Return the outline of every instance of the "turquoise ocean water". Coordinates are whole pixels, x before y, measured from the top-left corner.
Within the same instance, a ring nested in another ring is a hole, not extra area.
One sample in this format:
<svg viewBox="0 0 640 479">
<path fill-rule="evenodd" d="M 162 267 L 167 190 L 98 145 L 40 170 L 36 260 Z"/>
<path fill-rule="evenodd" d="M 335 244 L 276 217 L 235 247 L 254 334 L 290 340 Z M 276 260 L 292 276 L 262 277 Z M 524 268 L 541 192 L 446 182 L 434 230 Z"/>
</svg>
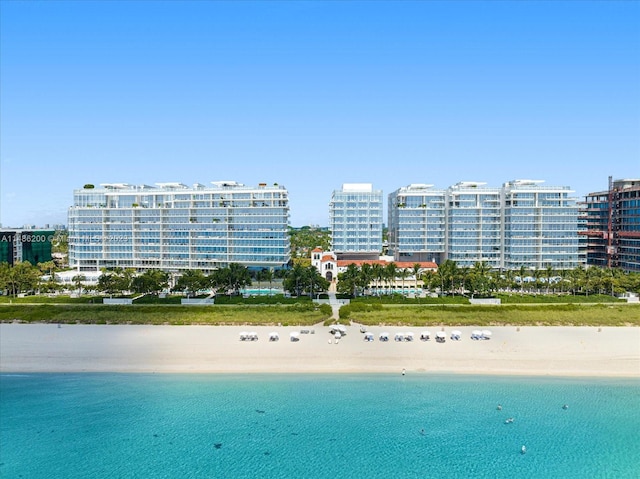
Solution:
<svg viewBox="0 0 640 479">
<path fill-rule="evenodd" d="M 640 380 L 446 376 L 414 373 L 405 375 L 257 375 L 49 374 L 0 374 L 0 478 L 479 478 L 640 478 Z M 521 454 L 521 446 L 526 444 L 527 454 Z"/>
</svg>

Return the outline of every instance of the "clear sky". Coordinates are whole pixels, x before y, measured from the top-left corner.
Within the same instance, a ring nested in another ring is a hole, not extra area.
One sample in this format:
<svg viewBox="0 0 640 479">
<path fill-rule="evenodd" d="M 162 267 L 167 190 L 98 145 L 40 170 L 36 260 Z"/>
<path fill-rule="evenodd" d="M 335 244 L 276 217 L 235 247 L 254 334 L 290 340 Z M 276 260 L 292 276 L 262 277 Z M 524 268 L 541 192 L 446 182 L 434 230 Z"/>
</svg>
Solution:
<svg viewBox="0 0 640 479">
<path fill-rule="evenodd" d="M 328 205 L 332 192 L 344 183 L 366 182 L 387 194 L 410 183 L 428 183 L 444 188 L 460 181 L 482 181 L 493 187 L 513 179 L 544 179 L 548 185 L 573 187 L 577 196 L 606 189 L 608 178 L 640 178 L 640 2 L 393 1 L 349 2 L 95 1 L 0 1 L 0 221 L 4 227 L 65 222 L 74 189 L 88 183 L 126 182 L 136 184 L 176 181 L 187 183 L 233 180 L 253 186 L 261 182 L 278 183 L 290 190 L 291 226 L 328 225 Z"/>
</svg>

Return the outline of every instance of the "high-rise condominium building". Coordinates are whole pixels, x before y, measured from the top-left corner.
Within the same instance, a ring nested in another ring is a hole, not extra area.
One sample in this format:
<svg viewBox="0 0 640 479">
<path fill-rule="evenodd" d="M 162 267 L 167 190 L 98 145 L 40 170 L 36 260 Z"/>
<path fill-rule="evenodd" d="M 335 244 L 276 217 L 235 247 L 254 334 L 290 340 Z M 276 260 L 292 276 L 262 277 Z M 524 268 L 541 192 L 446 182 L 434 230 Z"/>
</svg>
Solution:
<svg viewBox="0 0 640 479">
<path fill-rule="evenodd" d="M 423 184 L 412 184 L 395 191 L 388 196 L 388 231 L 389 253 L 393 255 L 396 261 L 413 261 L 417 262 L 430 261 L 438 263 L 444 261 L 446 250 L 446 244 L 445 240 L 446 232 L 445 226 L 446 222 L 445 210 L 446 190 L 434 189 L 433 185 Z"/>
<path fill-rule="evenodd" d="M 69 211 L 69 266 L 86 271 L 112 267 L 133 268 L 137 270 L 161 269 L 167 271 L 198 269 L 208 272 L 235 263 L 257 268 L 283 268 L 290 260 L 290 245 L 288 233 L 289 215 L 288 191 L 283 186 L 260 184 L 253 188 L 232 181 L 212 182 L 211 188 L 197 183 L 191 187 L 178 183 L 159 183 L 155 186 L 119 184 L 102 184 L 99 189 L 89 185 L 74 191 L 74 202 Z"/>
<path fill-rule="evenodd" d="M 640 179 L 623 179 L 614 181 L 610 177 L 608 190 L 588 194 L 583 205 L 582 216 L 586 229 L 580 233 L 587 237 L 587 263 L 596 266 L 618 268 L 631 272 L 640 272 Z"/>
<path fill-rule="evenodd" d="M 460 266 L 471 266 L 477 262 L 483 261 L 494 268 L 500 267 L 501 255 L 501 189 L 484 187 L 485 183 L 475 182 L 460 182 L 448 189 L 447 194 L 446 212 L 447 222 L 446 228 L 447 236 L 447 259 L 455 261 Z"/>
<path fill-rule="evenodd" d="M 370 257 L 375 258 L 382 253 L 383 198 L 381 190 L 374 190 L 372 184 L 356 183 L 358 184 L 343 184 L 342 189 L 333 191 L 330 206 L 330 227 L 332 239 L 332 248 L 340 257 Z"/>
<path fill-rule="evenodd" d="M 577 201 L 569 187 L 544 186 L 542 181 L 516 180 L 503 184 L 504 202 L 504 268 L 509 269 L 516 269 L 524 265 L 529 268 L 540 269 L 552 268 L 558 270 L 575 268 L 585 262 L 579 251 L 578 221 L 579 211 Z"/>
<path fill-rule="evenodd" d="M 397 261 L 434 260 L 439 263 L 448 258 L 463 267 L 471 267 L 477 262 L 485 262 L 492 268 L 518 269 L 522 266 L 539 269 L 571 269 L 581 264 L 578 249 L 578 212 L 576 203 L 568 187 L 543 187 L 540 181 L 514 180 L 498 188 L 486 187 L 484 182 L 461 182 L 444 190 L 433 189 L 431 185 L 411 185 L 397 190 L 389 195 L 389 248 Z"/>
<path fill-rule="evenodd" d="M 24 229 L 0 229 L 0 263 L 5 262 L 12 266 L 19 262 L 26 261 L 35 266 L 39 263 L 47 262 L 52 260 L 52 241 L 55 231 L 47 229 L 28 230 Z"/>
</svg>

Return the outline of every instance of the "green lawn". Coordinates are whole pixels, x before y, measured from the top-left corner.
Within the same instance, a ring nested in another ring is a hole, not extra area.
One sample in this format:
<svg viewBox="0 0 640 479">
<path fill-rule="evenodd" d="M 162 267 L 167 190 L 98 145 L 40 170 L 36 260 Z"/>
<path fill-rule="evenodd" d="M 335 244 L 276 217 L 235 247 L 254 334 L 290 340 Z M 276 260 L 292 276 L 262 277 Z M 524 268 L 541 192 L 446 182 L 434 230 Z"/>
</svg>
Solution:
<svg viewBox="0 0 640 479">
<path fill-rule="evenodd" d="M 0 322 L 12 322 L 10 321 L 98 324 L 202 324 L 221 325 L 244 324 L 267 325 L 275 324 L 290 325 L 312 325 L 326 320 L 331 315 L 330 306 L 318 307 L 310 303 L 304 304 L 272 306 L 202 306 L 158 305 L 127 306 L 115 305 L 0 305 Z"/>
<path fill-rule="evenodd" d="M 419 307 L 413 306 L 401 307 L 383 306 L 379 305 L 361 308 L 342 307 L 340 312 L 341 318 L 368 325 L 395 325 L 430 326 L 443 325 L 456 326 L 475 325 L 479 326 L 502 325 L 576 325 L 607 326 L 640 325 L 640 305 L 568 304 L 570 305 L 542 305 L 532 306 L 522 305 L 492 306 L 465 306 Z"/>
</svg>

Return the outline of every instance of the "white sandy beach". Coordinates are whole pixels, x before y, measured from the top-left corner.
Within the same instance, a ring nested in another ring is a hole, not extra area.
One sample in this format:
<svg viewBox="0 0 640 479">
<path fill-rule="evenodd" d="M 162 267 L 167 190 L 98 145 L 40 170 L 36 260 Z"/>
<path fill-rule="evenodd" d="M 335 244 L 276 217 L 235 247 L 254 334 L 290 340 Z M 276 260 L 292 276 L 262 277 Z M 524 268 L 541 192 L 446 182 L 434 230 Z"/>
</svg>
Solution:
<svg viewBox="0 0 640 479">
<path fill-rule="evenodd" d="M 405 371 L 442 373 L 619 377 L 640 377 L 640 328 L 634 327 L 526 327 L 492 327 L 493 339 L 476 341 L 469 338 L 473 327 L 446 328 L 447 342 L 438 344 L 434 339 L 424 342 L 419 339 L 422 329 L 429 329 L 433 335 L 442 328 L 373 327 L 368 329 L 375 334 L 374 342 L 365 342 L 358 326 L 347 326 L 348 334 L 336 344 L 326 326 L 303 328 L 313 330 L 315 334 L 300 334 L 300 342 L 290 342 L 289 334 L 302 328 L 284 327 L 87 325 L 24 324 L 0 324 L 0 372 L 86 372 L 297 373 L 328 373 L 361 372 L 384 373 Z M 392 339 L 396 332 L 413 331 L 415 338 L 414 342 L 396 342 Z M 238 339 L 240 331 L 256 331 L 260 337 L 257 341 L 243 342 Z M 452 341 L 449 337 L 452 329 L 463 331 L 462 341 Z M 267 336 L 273 331 L 279 332 L 280 341 L 270 343 Z M 381 331 L 391 334 L 387 343 L 378 340 Z"/>
</svg>

